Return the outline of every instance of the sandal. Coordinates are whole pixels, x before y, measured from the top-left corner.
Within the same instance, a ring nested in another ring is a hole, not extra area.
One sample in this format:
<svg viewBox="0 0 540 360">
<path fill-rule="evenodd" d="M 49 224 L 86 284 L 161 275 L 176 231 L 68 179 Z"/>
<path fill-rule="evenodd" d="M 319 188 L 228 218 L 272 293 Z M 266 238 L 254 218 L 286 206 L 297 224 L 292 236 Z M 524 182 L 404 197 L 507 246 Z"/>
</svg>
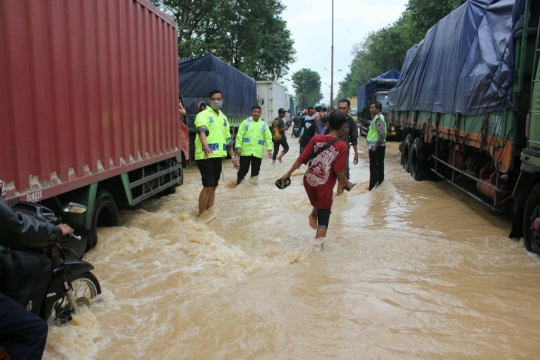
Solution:
<svg viewBox="0 0 540 360">
<path fill-rule="evenodd" d="M 280 177 L 277 181 L 276 179 L 275 185 L 280 189 L 284 189 L 290 185 L 291 183 L 290 177 L 289 177 L 284 180 L 283 182 L 281 178 Z"/>
</svg>

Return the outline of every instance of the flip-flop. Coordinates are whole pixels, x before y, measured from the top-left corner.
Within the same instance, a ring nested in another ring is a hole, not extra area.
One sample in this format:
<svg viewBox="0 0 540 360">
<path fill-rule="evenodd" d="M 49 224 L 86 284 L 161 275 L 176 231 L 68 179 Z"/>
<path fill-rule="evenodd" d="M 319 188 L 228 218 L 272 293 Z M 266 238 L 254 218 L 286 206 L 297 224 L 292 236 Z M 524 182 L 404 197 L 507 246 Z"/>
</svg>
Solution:
<svg viewBox="0 0 540 360">
<path fill-rule="evenodd" d="M 284 180 L 283 182 L 281 178 L 280 178 L 275 182 L 276 186 L 280 189 L 284 189 L 290 185 L 291 183 L 290 177 L 289 177 Z"/>
</svg>

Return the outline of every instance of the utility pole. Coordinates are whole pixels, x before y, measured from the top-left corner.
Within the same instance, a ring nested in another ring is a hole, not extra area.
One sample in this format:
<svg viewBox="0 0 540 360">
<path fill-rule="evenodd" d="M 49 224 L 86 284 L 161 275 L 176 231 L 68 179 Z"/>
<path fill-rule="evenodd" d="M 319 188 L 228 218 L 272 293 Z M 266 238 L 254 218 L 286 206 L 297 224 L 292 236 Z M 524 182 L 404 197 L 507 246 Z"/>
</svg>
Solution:
<svg viewBox="0 0 540 360">
<path fill-rule="evenodd" d="M 334 0 L 332 0 L 332 29 L 331 58 L 331 74 L 330 95 L 330 108 L 334 107 L 333 106 L 333 88 L 334 80 L 333 82 L 334 62 Z"/>
</svg>

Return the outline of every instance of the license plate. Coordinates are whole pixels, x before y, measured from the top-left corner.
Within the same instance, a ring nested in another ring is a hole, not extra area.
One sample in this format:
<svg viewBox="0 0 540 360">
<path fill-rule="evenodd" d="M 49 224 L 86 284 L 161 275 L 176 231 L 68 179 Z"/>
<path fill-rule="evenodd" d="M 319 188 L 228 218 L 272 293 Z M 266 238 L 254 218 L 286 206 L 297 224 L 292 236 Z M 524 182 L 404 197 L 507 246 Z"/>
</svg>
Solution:
<svg viewBox="0 0 540 360">
<path fill-rule="evenodd" d="M 391 136 L 395 136 L 396 135 L 396 131 L 391 131 L 390 134 Z"/>
</svg>

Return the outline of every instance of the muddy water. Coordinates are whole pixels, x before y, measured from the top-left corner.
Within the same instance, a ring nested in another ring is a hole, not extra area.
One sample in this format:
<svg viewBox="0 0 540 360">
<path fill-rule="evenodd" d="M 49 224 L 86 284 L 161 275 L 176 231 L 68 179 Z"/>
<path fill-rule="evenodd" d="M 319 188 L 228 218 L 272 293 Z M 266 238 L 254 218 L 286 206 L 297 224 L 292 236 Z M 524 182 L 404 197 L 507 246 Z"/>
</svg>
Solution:
<svg viewBox="0 0 540 360">
<path fill-rule="evenodd" d="M 250 180 L 234 188 L 235 173 L 229 160 L 224 160 L 225 180 L 218 188 L 215 209 L 201 219 L 194 216 L 201 185 L 197 167 L 185 171 L 185 184 L 177 189 L 175 194 L 145 203 L 138 210 L 122 212 L 120 227 L 100 230 L 98 247 L 87 255 L 103 288 L 103 294 L 68 326 L 50 328 L 45 359 L 109 359 L 132 358 L 174 359 L 261 359 L 530 358 L 540 357 L 540 312 L 536 311 L 540 296 L 540 265 L 538 259 L 525 251 L 521 243 L 507 239 L 510 222 L 444 183 L 415 182 L 401 169 L 397 143 L 390 143 L 386 155 L 386 181 L 372 192 L 366 191 L 369 176 L 366 148 L 362 138 L 359 165 L 352 166 L 351 179 L 358 184 L 351 192 L 335 198 L 328 236 L 321 250 L 307 221 L 310 206 L 302 186 L 303 167 L 296 172 L 291 187 L 279 191 L 273 184 L 291 165 L 298 153 L 297 139 L 288 139 L 293 148 L 280 165 L 264 159 L 258 182 Z"/>
</svg>

